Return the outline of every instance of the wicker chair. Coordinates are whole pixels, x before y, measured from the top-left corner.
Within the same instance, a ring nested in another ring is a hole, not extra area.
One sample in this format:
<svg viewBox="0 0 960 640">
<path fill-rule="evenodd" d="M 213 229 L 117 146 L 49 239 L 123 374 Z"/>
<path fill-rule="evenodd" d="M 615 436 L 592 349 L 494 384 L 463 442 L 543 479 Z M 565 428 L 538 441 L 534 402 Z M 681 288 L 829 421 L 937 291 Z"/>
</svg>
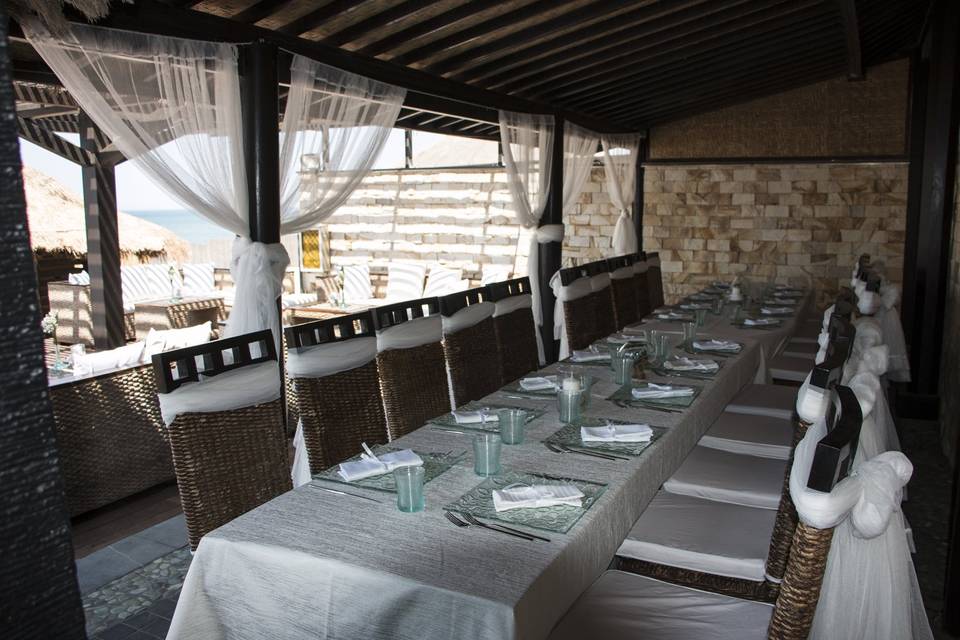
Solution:
<svg viewBox="0 0 960 640">
<path fill-rule="evenodd" d="M 496 307 L 493 318 L 497 349 L 499 360 L 502 383 L 511 382 L 538 368 L 539 360 L 532 310 L 532 300 L 529 277 L 487 284 L 488 298 Z"/>
<path fill-rule="evenodd" d="M 637 312 L 638 319 L 642 319 L 649 315 L 654 309 L 650 301 L 651 300 L 647 272 L 649 268 L 644 254 L 635 254 L 633 283 L 636 296 Z"/>
<path fill-rule="evenodd" d="M 136 366 L 93 376 L 52 382 L 49 390 L 55 421 L 59 458 L 63 474 L 67 504 L 70 515 L 75 516 L 106 505 L 157 485 L 172 481 L 175 477 L 168 446 L 161 434 L 162 425 L 153 374 L 149 366 Z"/>
<path fill-rule="evenodd" d="M 617 327 L 615 315 L 614 301 L 608 264 L 606 260 L 602 260 L 586 264 L 585 266 L 591 278 L 591 287 L 593 291 L 594 305 L 596 317 L 595 332 L 595 339 L 603 338 L 612 334 L 616 331 Z"/>
<path fill-rule="evenodd" d="M 498 390 L 502 385 L 500 363 L 497 349 L 493 315 L 496 306 L 488 300 L 486 286 L 439 297 L 443 330 L 443 349 L 449 374 L 453 406 L 460 406 L 472 400 L 478 400 Z"/>
<path fill-rule="evenodd" d="M 648 267 L 647 271 L 649 294 L 649 302 L 652 309 L 659 308 L 665 304 L 664 291 L 659 254 L 655 252 L 647 254 L 647 259 Z"/>
<path fill-rule="evenodd" d="M 275 399 L 235 409 L 205 412 L 193 411 L 178 414 L 166 426 L 191 548 L 196 549 L 202 537 L 211 531 L 292 488 L 289 466 L 278 368 Z M 217 385 L 217 375 L 240 370 L 251 372 L 253 366 L 277 361 L 276 347 L 271 332 L 267 330 L 153 355 L 153 366 L 162 407 L 174 397 L 169 394 L 188 391 L 183 385 L 199 381 L 202 373 L 207 380 L 204 385 Z M 233 353 L 232 363 L 225 363 L 224 351 Z M 217 392 L 213 389 L 206 388 L 206 395 Z"/>
<path fill-rule="evenodd" d="M 373 310 L 378 343 L 377 363 L 389 437 L 393 440 L 420 427 L 428 420 L 452 410 L 442 342 L 442 324 L 439 312 L 439 301 L 435 298 L 425 298 L 379 307 Z"/>
<path fill-rule="evenodd" d="M 834 529 L 818 529 L 800 522 L 793 533 L 784 578 L 771 610 L 768 604 L 746 602 L 742 599 L 710 594 L 698 595 L 691 605 L 688 599 L 696 593 L 683 586 L 671 586 L 648 578 L 615 571 L 607 572 L 585 592 L 551 633 L 550 640 L 570 640 L 586 637 L 646 637 L 654 631 L 662 634 L 668 629 L 671 637 L 697 637 L 708 624 L 702 617 L 709 610 L 713 626 L 730 630 L 735 629 L 743 638 L 765 637 L 780 640 L 805 640 L 810 632 L 817 607 Z M 832 430 L 820 443 L 831 440 L 827 446 L 818 446 L 811 468 L 808 487 L 821 491 L 830 491 L 838 480 L 845 476 L 853 459 L 862 419 L 857 400 L 848 387 L 837 387 L 841 411 Z M 645 620 L 650 620 L 650 628 L 644 628 Z"/>
<path fill-rule="evenodd" d="M 311 473 L 315 474 L 356 454 L 364 443 L 387 442 L 388 436 L 376 360 L 376 341 L 372 313 L 367 312 L 311 322 L 285 328 L 284 335 L 289 350 L 287 372 L 297 404 Z"/>
<path fill-rule="evenodd" d="M 67 282 L 49 282 L 48 287 L 48 298 L 51 312 L 57 313 L 58 319 L 57 337 L 62 344 L 82 344 L 93 347 L 93 327 L 90 285 L 74 285 Z M 135 315 L 133 311 L 125 311 L 123 316 L 124 336 L 126 340 L 136 340 Z"/>
<path fill-rule="evenodd" d="M 596 298 L 593 294 L 591 283 L 591 275 L 585 267 L 575 267 L 559 270 L 560 287 L 558 297 L 562 302 L 564 317 L 564 332 L 569 350 L 585 349 L 601 336 L 597 326 Z"/>
<path fill-rule="evenodd" d="M 633 255 L 610 258 L 608 262 L 611 280 L 611 285 L 610 289 L 613 299 L 612 303 L 614 315 L 615 330 L 636 323 L 638 319 L 638 306 L 637 293 L 634 280 L 635 271 Z"/>
</svg>

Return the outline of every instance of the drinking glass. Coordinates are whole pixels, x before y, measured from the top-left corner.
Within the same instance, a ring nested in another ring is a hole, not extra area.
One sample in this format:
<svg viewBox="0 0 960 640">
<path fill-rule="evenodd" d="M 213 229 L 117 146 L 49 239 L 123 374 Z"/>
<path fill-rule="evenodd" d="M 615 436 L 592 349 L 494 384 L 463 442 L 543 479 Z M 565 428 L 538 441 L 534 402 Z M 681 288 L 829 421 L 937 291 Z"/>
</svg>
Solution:
<svg viewBox="0 0 960 640">
<path fill-rule="evenodd" d="M 617 351 L 611 354 L 611 366 L 615 383 L 621 385 L 627 384 L 631 382 L 634 367 L 637 360 L 635 353 L 626 351 L 622 352 Z"/>
<path fill-rule="evenodd" d="M 650 336 L 650 341 L 648 344 L 648 356 L 651 361 L 656 361 L 659 357 L 660 340 L 661 332 L 656 330 L 652 330 Z"/>
<path fill-rule="evenodd" d="M 693 322 L 683 323 L 683 340 L 684 344 L 690 345 L 694 341 L 696 336 L 697 324 Z"/>
<path fill-rule="evenodd" d="M 397 495 L 397 506 L 400 511 L 409 513 L 423 511 L 425 506 L 423 489 L 424 481 L 424 468 L 420 466 L 406 466 L 394 469 L 393 473 L 396 485 Z"/>
<path fill-rule="evenodd" d="M 475 435 L 473 440 L 474 458 L 474 469 L 476 474 L 482 476 L 489 476 L 496 475 L 500 470 L 500 461 L 501 445 L 502 441 L 500 435 L 495 433 L 481 433 Z"/>
<path fill-rule="evenodd" d="M 526 423 L 529 414 L 525 409 L 508 408 L 502 409 L 497 412 L 502 443 L 509 445 L 522 444 L 524 440 Z"/>
<path fill-rule="evenodd" d="M 703 327 L 705 323 L 706 319 L 707 309 L 699 309 L 695 311 L 695 317 L 696 327 Z"/>
<path fill-rule="evenodd" d="M 557 393 L 559 412 L 559 418 L 562 423 L 567 424 L 578 422 L 581 416 L 582 389 L 571 390 L 569 389 L 562 389 Z"/>
<path fill-rule="evenodd" d="M 662 362 L 668 358 L 671 347 L 671 343 L 670 336 L 664 334 L 659 335 L 658 354 L 658 360 Z"/>
</svg>

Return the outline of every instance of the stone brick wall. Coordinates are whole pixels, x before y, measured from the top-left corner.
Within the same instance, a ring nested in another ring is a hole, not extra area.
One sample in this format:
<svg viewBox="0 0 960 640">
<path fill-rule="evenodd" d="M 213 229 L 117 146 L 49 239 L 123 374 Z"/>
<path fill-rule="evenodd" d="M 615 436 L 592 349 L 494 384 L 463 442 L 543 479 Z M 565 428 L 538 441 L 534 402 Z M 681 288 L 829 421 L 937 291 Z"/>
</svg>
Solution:
<svg viewBox="0 0 960 640">
<path fill-rule="evenodd" d="M 950 248 L 951 253 L 948 264 L 948 277 L 943 348 L 941 363 L 940 388 L 941 412 L 940 410 L 942 442 L 944 450 L 955 464 L 957 456 L 956 446 L 958 433 L 960 433 L 960 396 L 956 393 L 960 385 L 960 165 L 958 165 L 954 197 L 954 216 Z"/>
<path fill-rule="evenodd" d="M 866 164 L 651 165 L 645 170 L 644 249 L 660 252 L 668 301 L 690 293 L 715 279 L 729 280 L 738 275 L 794 284 L 814 285 L 823 302 L 848 280 L 855 258 L 865 251 L 885 264 L 888 279 L 901 282 L 906 209 L 907 163 Z"/>
</svg>

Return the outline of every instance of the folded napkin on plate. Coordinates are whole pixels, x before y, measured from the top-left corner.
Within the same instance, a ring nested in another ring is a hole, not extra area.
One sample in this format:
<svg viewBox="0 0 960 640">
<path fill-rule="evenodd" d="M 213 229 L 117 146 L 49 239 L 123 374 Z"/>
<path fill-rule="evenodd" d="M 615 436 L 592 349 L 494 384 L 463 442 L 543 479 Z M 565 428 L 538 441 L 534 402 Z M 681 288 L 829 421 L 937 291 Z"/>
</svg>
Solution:
<svg viewBox="0 0 960 640">
<path fill-rule="evenodd" d="M 562 505 L 581 507 L 584 494 L 575 485 L 534 485 L 532 486 L 515 486 L 493 491 L 493 500 L 495 509 L 499 512 L 520 508 L 538 508 Z"/>
<path fill-rule="evenodd" d="M 409 466 L 422 466 L 423 461 L 416 453 L 409 449 L 386 453 L 373 458 L 364 453 L 360 461 L 340 463 L 338 472 L 341 477 L 348 482 L 352 482 L 366 478 L 388 473 L 397 468 Z"/>
<path fill-rule="evenodd" d="M 708 310 L 711 308 L 709 304 L 701 303 L 685 303 L 679 305 L 679 308 L 685 310 Z"/>
<path fill-rule="evenodd" d="M 611 358 L 610 353 L 597 353 L 587 350 L 574 350 L 570 358 L 570 362 L 586 362 L 607 361 Z"/>
<path fill-rule="evenodd" d="M 644 326 L 642 322 L 636 324 L 624 327 L 621 332 L 621 335 L 625 336 L 629 336 L 633 339 L 640 335 L 645 333 L 647 329 Z"/>
<path fill-rule="evenodd" d="M 695 341 L 693 343 L 694 350 L 725 351 L 729 351 L 734 352 L 739 351 L 741 347 L 739 343 L 731 341 L 710 339 L 711 340 Z"/>
<path fill-rule="evenodd" d="M 611 424 L 597 427 L 581 427 L 581 441 L 586 442 L 645 442 L 652 439 L 653 432 L 650 426 L 646 424 Z"/>
<path fill-rule="evenodd" d="M 666 313 L 657 313 L 655 318 L 666 320 L 672 320 L 687 319 L 692 320 L 692 316 L 686 314 L 682 314 L 674 312 L 668 312 Z"/>
<path fill-rule="evenodd" d="M 718 363 L 712 360 L 706 360 L 694 359 L 683 357 L 679 357 L 664 362 L 664 368 L 676 371 L 691 371 L 710 372 L 717 371 L 719 367 Z"/>
<path fill-rule="evenodd" d="M 742 321 L 745 326 L 758 326 L 773 325 L 780 324 L 778 320 L 770 318 L 759 318 L 755 319 L 751 318 L 747 318 Z"/>
<path fill-rule="evenodd" d="M 545 377 L 532 377 L 522 378 L 519 383 L 520 387 L 525 391 L 532 391 L 553 390 L 557 390 L 556 377 L 554 376 L 547 376 Z"/>
<path fill-rule="evenodd" d="M 487 422 L 494 422 L 498 421 L 498 415 L 490 410 L 454 410 L 452 414 L 457 424 L 469 424 Z"/>
<path fill-rule="evenodd" d="M 690 387 L 675 386 L 669 385 L 660 385 L 653 383 L 648 383 L 647 387 L 643 388 L 635 388 L 631 391 L 633 398 L 638 400 L 651 399 L 657 399 L 679 397 L 685 397 L 693 395 L 694 389 Z"/>
<path fill-rule="evenodd" d="M 766 306 L 786 306 L 793 310 L 797 303 L 794 299 L 790 298 L 773 297 L 769 299 L 764 300 L 763 304 Z"/>
<path fill-rule="evenodd" d="M 794 308 L 782 306 L 780 307 L 761 307 L 761 313 L 767 315 L 787 313 L 792 313 Z"/>
</svg>

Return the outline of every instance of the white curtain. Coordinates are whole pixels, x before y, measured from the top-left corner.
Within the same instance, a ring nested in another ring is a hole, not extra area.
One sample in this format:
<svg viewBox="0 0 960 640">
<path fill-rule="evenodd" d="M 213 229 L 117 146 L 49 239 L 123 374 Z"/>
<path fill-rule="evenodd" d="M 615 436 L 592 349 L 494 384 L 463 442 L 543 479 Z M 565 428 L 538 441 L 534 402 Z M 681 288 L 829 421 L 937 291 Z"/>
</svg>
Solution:
<svg viewBox="0 0 960 640">
<path fill-rule="evenodd" d="M 237 291 L 225 335 L 235 335 L 271 327 L 279 340 L 279 319 L 276 301 L 281 292 L 282 275 L 289 261 L 282 244 L 267 245 L 249 240 L 249 223 L 237 46 L 150 35 L 71 24 L 58 41 L 38 23 L 22 25 L 30 42 L 97 125 L 127 159 L 183 205 L 237 235 L 231 267 Z"/>
<path fill-rule="evenodd" d="M 614 230 L 613 245 L 614 256 L 638 252 L 637 234 L 632 216 L 635 194 L 637 165 L 642 137 L 638 134 L 627 134 L 623 135 L 601 135 L 606 183 L 612 202 L 619 210 L 619 216 Z"/>
<path fill-rule="evenodd" d="M 590 176 L 600 137 L 598 134 L 570 122 L 564 122 L 563 152 L 563 180 L 562 209 L 565 216 L 573 212 L 583 188 Z"/>
<path fill-rule="evenodd" d="M 334 213 L 350 196 L 372 168 L 395 123 L 406 94 L 405 89 L 372 80 L 328 66 L 295 54 L 291 70 L 291 84 L 281 128 L 280 178 L 281 188 L 282 234 L 292 234 L 313 228 Z"/>
<path fill-rule="evenodd" d="M 525 228 L 536 228 L 546 206 L 550 189 L 555 122 L 553 116 L 512 112 L 501 110 L 499 116 L 501 145 L 507 173 L 507 180 L 518 221 Z M 540 333 L 543 322 L 540 300 L 540 285 L 537 273 L 539 261 L 539 244 L 562 240 L 563 225 L 549 225 L 541 228 L 532 236 L 527 264 L 530 281 L 538 348 L 541 364 L 545 361 Z"/>
</svg>

